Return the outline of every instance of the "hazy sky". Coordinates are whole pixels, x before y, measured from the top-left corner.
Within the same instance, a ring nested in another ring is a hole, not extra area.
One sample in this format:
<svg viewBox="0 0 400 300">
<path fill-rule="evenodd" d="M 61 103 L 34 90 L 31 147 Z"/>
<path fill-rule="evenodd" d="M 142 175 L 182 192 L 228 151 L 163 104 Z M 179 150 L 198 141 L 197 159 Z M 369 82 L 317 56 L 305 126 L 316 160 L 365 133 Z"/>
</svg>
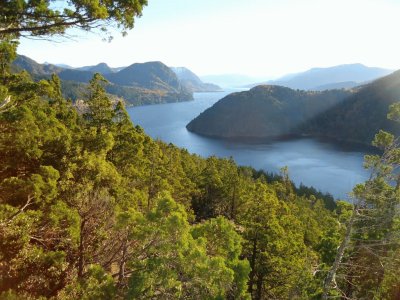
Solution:
<svg viewBox="0 0 400 300">
<path fill-rule="evenodd" d="M 22 40 L 18 53 L 26 55 L 40 62 L 63 63 L 74 66 L 93 65 L 103 61 L 114 67 L 130 65 L 131 63 L 159 60 L 170 66 L 186 66 L 199 75 L 233 73 L 261 76 L 277 76 L 292 72 L 302 71 L 314 67 L 324 67 L 348 63 L 361 63 L 371 66 L 400 69 L 400 0 L 149 0 L 149 5 L 144 9 L 143 16 L 136 20 L 136 25 L 126 38 L 117 34 L 111 43 L 103 42 L 99 35 L 82 33 L 72 41 L 58 43 L 43 41 Z"/>
</svg>

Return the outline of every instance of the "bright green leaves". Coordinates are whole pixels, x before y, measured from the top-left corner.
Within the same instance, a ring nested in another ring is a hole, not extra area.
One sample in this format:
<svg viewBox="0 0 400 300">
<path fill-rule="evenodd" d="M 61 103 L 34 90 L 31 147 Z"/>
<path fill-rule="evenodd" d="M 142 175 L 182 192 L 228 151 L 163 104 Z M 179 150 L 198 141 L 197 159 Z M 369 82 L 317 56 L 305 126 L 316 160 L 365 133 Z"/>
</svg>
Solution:
<svg viewBox="0 0 400 300">
<path fill-rule="evenodd" d="M 87 111 L 84 116 L 90 126 L 96 127 L 98 129 L 110 127 L 114 116 L 114 112 L 112 104 L 110 99 L 106 94 L 104 86 L 107 82 L 103 76 L 98 73 L 96 73 L 93 78 L 90 82 L 86 101 L 85 102 L 87 106 Z"/>
<path fill-rule="evenodd" d="M 242 245 L 243 241 L 239 234 L 236 231 L 233 223 L 222 217 L 217 217 L 216 219 L 212 219 L 194 226 L 191 231 L 192 236 L 196 239 L 203 238 L 206 242 L 206 251 L 208 256 L 223 258 L 227 267 L 233 270 L 234 274 L 233 284 L 230 289 L 229 295 L 235 299 L 240 299 L 248 297 L 247 288 L 248 275 L 250 271 L 250 266 L 247 260 L 243 260 L 239 259 L 242 252 Z"/>
<path fill-rule="evenodd" d="M 136 299 L 158 298 L 163 299 L 185 299 L 189 297 L 193 299 L 214 299 L 227 296 L 228 291 L 237 295 L 245 295 L 245 285 L 248 269 L 239 259 L 241 238 L 234 230 L 232 224 L 222 218 L 205 223 L 194 228 L 191 235 L 190 228 L 184 208 L 167 195 L 159 200 L 155 208 L 143 216 L 138 215 L 134 232 L 130 238 L 140 243 L 138 256 L 133 256 L 130 262 L 130 267 L 133 271 L 129 286 L 129 296 Z M 223 242 L 228 241 L 230 245 L 228 250 L 224 249 Z M 218 236 L 226 238 L 222 241 L 218 240 Z"/>
<path fill-rule="evenodd" d="M 105 300 L 114 299 L 117 293 L 115 283 L 111 275 L 104 270 L 101 266 L 93 264 L 88 267 L 88 271 L 85 278 L 78 281 L 72 283 L 65 288 L 58 296 L 59 299 L 66 300 L 72 299 L 93 300 Z"/>
<path fill-rule="evenodd" d="M 389 112 L 387 116 L 388 118 L 389 119 L 393 121 L 400 122 L 400 103 L 396 102 L 398 103 L 391 104 L 389 108 Z"/>
<path fill-rule="evenodd" d="M 8 76 L 9 68 L 10 66 L 12 61 L 16 58 L 17 54 L 16 49 L 17 51 L 18 42 L 12 40 L 4 39 L 0 40 L 0 75 L 3 80 L 3 84 L 6 79 L 7 74 Z M 0 97 L 0 101 L 2 101 L 5 99 L 4 95 L 4 91 L 2 95 L 2 93 L 0 93 L 1 99 Z"/>
<path fill-rule="evenodd" d="M 393 288 L 398 285 L 398 278 L 395 269 L 399 270 L 399 265 L 393 255 L 398 254 L 400 248 L 399 227 L 400 179 L 398 172 L 400 161 L 400 151 L 398 143 L 398 138 L 391 134 L 381 130 L 374 138 L 373 145 L 383 151 L 382 155 L 369 155 L 365 157 L 365 167 L 370 168 L 372 173 L 370 179 L 354 188 L 353 193 L 355 200 L 354 206 L 348 223 L 346 232 L 325 286 L 325 297 L 329 294 L 329 290 L 335 277 L 336 273 L 340 274 L 340 280 L 335 284 L 344 297 L 361 299 L 393 299 L 397 297 Z M 390 106 L 388 118 L 394 121 L 399 121 L 399 103 Z"/>
<path fill-rule="evenodd" d="M 248 191 L 247 197 L 251 197 L 253 199 L 247 202 L 248 207 L 246 212 L 240 218 L 240 224 L 244 229 L 243 236 L 245 240 L 244 247 L 244 255 L 249 260 L 252 270 L 250 274 L 249 287 L 249 291 L 253 298 L 270 298 L 274 295 L 279 295 L 284 298 L 288 297 L 294 290 L 299 281 L 301 272 L 306 265 L 306 259 L 305 254 L 307 250 L 304 244 L 302 225 L 291 213 L 285 203 L 278 201 L 274 192 L 261 182 L 257 182 L 251 191 Z M 283 286 L 279 278 L 285 278 L 285 285 Z"/>
<path fill-rule="evenodd" d="M 77 112 L 76 108 L 62 98 L 58 77 L 35 83 L 24 73 L 9 76 L 3 90 L 13 98 L 11 105 L 0 114 L 0 247 L 0 266 L 9 273 L 1 279 L 0 292 L 13 288 L 20 297 L 48 297 L 56 295 L 61 299 L 111 299 L 115 298 L 158 299 L 243 299 L 269 297 L 308 297 L 317 293 L 320 279 L 313 275 L 316 268 L 331 261 L 338 231 L 334 217 L 345 218 L 343 213 L 334 214 L 326 210 L 321 201 L 308 192 L 300 197 L 286 175 L 281 182 L 268 183 L 265 177 L 249 168 L 238 168 L 232 159 L 219 159 L 213 156 L 206 160 L 178 148 L 149 138 L 140 127 L 133 126 L 122 102 L 110 99 L 104 89 L 105 81 L 98 74 L 91 81 L 86 99 Z"/>
<path fill-rule="evenodd" d="M 28 170 L 36 167 L 38 161 L 42 155 L 42 151 L 38 142 L 40 139 L 40 132 L 32 112 L 26 107 L 22 106 L 2 113 L 0 117 L 1 130 L 0 141 L 0 152 L 2 164 L 2 168 L 0 170 L 0 176 L 21 175 Z"/>
<path fill-rule="evenodd" d="M 394 136 L 391 134 L 381 130 L 380 131 L 378 134 L 377 133 L 374 140 L 372 144 L 376 147 L 383 150 L 391 146 L 394 141 Z"/>
<path fill-rule="evenodd" d="M 12 0 L 4 3 L 0 8 L 0 38 L 14 36 L 18 37 L 26 35 L 31 36 L 45 36 L 57 34 L 64 34 L 67 29 L 72 28 L 80 28 L 86 30 L 91 30 L 97 28 L 101 24 L 103 31 L 108 31 L 106 27 L 115 24 L 118 28 L 122 28 L 123 34 L 127 30 L 133 28 L 135 17 L 141 16 L 143 8 L 147 4 L 147 0 L 122 0 L 118 1 L 82 0 L 74 0 L 70 1 L 64 5 L 62 10 L 56 5 L 52 5 L 52 1 L 20 0 Z"/>
</svg>

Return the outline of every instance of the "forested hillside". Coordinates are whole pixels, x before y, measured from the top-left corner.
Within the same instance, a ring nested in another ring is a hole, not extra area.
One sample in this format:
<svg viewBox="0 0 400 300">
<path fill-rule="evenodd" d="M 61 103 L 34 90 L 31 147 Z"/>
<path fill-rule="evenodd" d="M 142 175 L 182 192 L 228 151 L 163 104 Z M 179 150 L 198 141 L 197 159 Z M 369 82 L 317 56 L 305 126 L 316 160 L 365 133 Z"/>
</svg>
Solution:
<svg viewBox="0 0 400 300">
<path fill-rule="evenodd" d="M 340 140 L 351 141 L 369 145 L 373 139 L 375 134 L 381 129 L 391 132 L 397 136 L 400 136 L 400 127 L 398 123 L 387 119 L 390 105 L 400 101 L 400 70 L 392 74 L 359 88 L 357 92 L 341 103 L 335 106 L 323 113 L 308 121 L 299 128 L 299 132 L 306 134 L 317 136 L 331 137 Z"/>
<path fill-rule="evenodd" d="M 392 132 L 396 137 L 400 135 L 400 125 L 387 117 L 390 105 L 399 101 L 400 97 L 400 70 L 371 83 L 350 90 L 302 91 L 276 86 L 259 86 L 245 92 L 235 93 L 227 96 L 202 113 L 187 125 L 188 130 L 202 135 L 227 138 L 255 137 L 253 138 L 274 137 L 289 135 L 302 135 L 329 138 L 341 141 L 370 145 L 375 135 L 380 129 Z"/>
<path fill-rule="evenodd" d="M 26 71 L 16 72 L 11 69 L 20 35 L 39 37 L 65 33 L 68 28 L 90 29 L 116 22 L 121 30 L 131 29 L 135 18 L 141 14 L 146 0 L 101 2 L 70 0 L 68 8 L 59 11 L 47 2 L 12 1 L 3 2 L 0 9 L 0 299 L 216 299 L 399 299 L 399 258 L 400 250 L 399 228 L 400 178 L 398 173 L 400 149 L 396 137 L 383 131 L 376 135 L 374 145 L 382 150 L 383 154 L 366 156 L 366 166 L 374 171 L 368 181 L 355 187 L 353 204 L 341 201 L 333 202 L 331 197 L 304 186 L 297 188 L 291 183 L 288 170 L 284 167 L 279 176 L 237 166 L 232 159 L 201 158 L 175 146 L 151 139 L 140 127 L 133 125 L 121 101 L 117 102 L 106 93 L 106 79 L 97 73 L 83 89 L 83 109 L 78 111 L 74 105 L 63 97 L 61 80 L 55 75 L 37 82 Z M 400 103 L 391 105 L 387 118 L 400 122 Z M 276 98 L 268 98 L 270 102 L 280 104 Z M 284 89 L 279 93 L 293 93 Z"/>
<path fill-rule="evenodd" d="M 170 102 L 188 101 L 193 99 L 192 91 L 183 86 L 173 71 L 161 62 L 151 62 L 140 64 L 134 64 L 115 72 L 105 64 L 101 64 L 89 67 L 84 67 L 81 69 L 63 68 L 48 64 L 40 64 L 25 56 L 19 55 L 13 63 L 14 71 L 27 70 L 35 80 L 45 79 L 49 79 L 53 74 L 57 74 L 61 80 L 62 94 L 66 97 L 74 101 L 80 99 L 84 96 L 82 91 L 86 89 L 89 82 L 96 72 L 101 73 L 109 82 L 105 88 L 107 92 L 115 97 L 124 98 L 127 105 L 137 105 L 156 104 Z"/>
<path fill-rule="evenodd" d="M 203 159 L 173 146 L 153 141 L 138 127 L 133 126 L 122 104 L 112 105 L 103 88 L 103 79 L 97 74 L 91 81 L 86 97 L 87 111 L 81 115 L 61 95 L 59 78 L 55 77 L 35 83 L 24 73 L 8 75 L 2 88 L 14 101 L 0 113 L 0 134 L 1 157 L 0 180 L 1 277 L 0 288 L 2 297 L 54 297 L 62 299 L 105 299 L 129 297 L 135 299 L 159 298 L 164 299 L 247 298 L 251 295 L 274 296 L 285 299 L 291 295 L 306 298 L 319 294 L 324 271 L 313 277 L 313 270 L 318 264 L 323 270 L 332 262 L 334 250 L 339 241 L 341 229 L 336 220 L 345 212 L 327 210 L 322 200 L 312 195 L 301 196 L 286 176 L 277 181 L 269 182 L 266 177 L 248 168 L 238 168 L 232 160 L 214 158 Z M 341 211 L 346 205 L 339 204 Z"/>
<path fill-rule="evenodd" d="M 188 130 L 204 135 L 208 136 L 228 138 L 236 138 L 247 137 L 258 138 L 273 137 L 293 134 L 296 129 L 300 124 L 344 100 L 347 96 L 351 95 L 351 91 L 337 90 L 318 92 L 293 90 L 285 87 L 262 85 L 248 91 L 235 93 L 228 95 L 206 110 L 193 120 L 187 126 Z"/>
</svg>

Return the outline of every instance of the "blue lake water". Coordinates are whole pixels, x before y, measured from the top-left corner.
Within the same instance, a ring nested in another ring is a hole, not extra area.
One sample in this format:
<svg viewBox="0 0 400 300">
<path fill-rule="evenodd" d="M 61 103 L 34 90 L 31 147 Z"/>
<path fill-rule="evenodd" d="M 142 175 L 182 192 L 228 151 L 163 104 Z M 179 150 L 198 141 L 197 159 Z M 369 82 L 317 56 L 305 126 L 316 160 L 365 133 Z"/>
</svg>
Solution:
<svg viewBox="0 0 400 300">
<path fill-rule="evenodd" d="M 315 188 L 324 192 L 328 192 L 338 198 L 347 199 L 347 195 L 355 184 L 365 181 L 370 173 L 362 168 L 364 151 L 356 148 L 318 140 L 310 138 L 302 138 L 283 140 L 250 142 L 218 140 L 197 135 L 186 130 L 186 124 L 207 108 L 211 106 L 220 99 L 235 90 L 230 90 L 225 92 L 203 93 L 194 93 L 194 101 L 136 107 L 129 108 L 128 111 L 134 124 L 142 126 L 147 134 L 154 138 L 185 148 L 190 152 L 206 157 L 213 155 L 220 157 L 233 157 L 236 162 L 241 165 L 247 165 L 270 172 L 278 172 L 281 167 L 288 166 L 290 177 L 297 185 L 301 183 Z"/>
</svg>

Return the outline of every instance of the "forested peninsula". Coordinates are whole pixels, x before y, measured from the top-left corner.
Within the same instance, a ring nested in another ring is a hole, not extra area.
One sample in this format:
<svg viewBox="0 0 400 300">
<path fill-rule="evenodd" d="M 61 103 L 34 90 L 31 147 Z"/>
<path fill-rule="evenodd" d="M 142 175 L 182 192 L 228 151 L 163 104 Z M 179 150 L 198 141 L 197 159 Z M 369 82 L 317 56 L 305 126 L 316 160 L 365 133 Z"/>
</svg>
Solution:
<svg viewBox="0 0 400 300">
<path fill-rule="evenodd" d="M 362 86 L 348 90 L 344 89 L 337 89 L 322 91 L 305 91 L 270 85 L 261 85 L 244 92 L 234 93 L 225 97 L 201 114 L 187 125 L 188 130 L 203 135 L 221 138 L 258 138 L 275 137 L 295 135 L 331 138 L 339 141 L 359 143 L 365 145 L 369 145 L 377 132 L 381 129 L 391 132 L 398 136 L 400 132 L 400 127 L 398 123 L 387 119 L 390 105 L 399 101 L 400 97 L 400 70 L 389 75 Z"/>
</svg>

